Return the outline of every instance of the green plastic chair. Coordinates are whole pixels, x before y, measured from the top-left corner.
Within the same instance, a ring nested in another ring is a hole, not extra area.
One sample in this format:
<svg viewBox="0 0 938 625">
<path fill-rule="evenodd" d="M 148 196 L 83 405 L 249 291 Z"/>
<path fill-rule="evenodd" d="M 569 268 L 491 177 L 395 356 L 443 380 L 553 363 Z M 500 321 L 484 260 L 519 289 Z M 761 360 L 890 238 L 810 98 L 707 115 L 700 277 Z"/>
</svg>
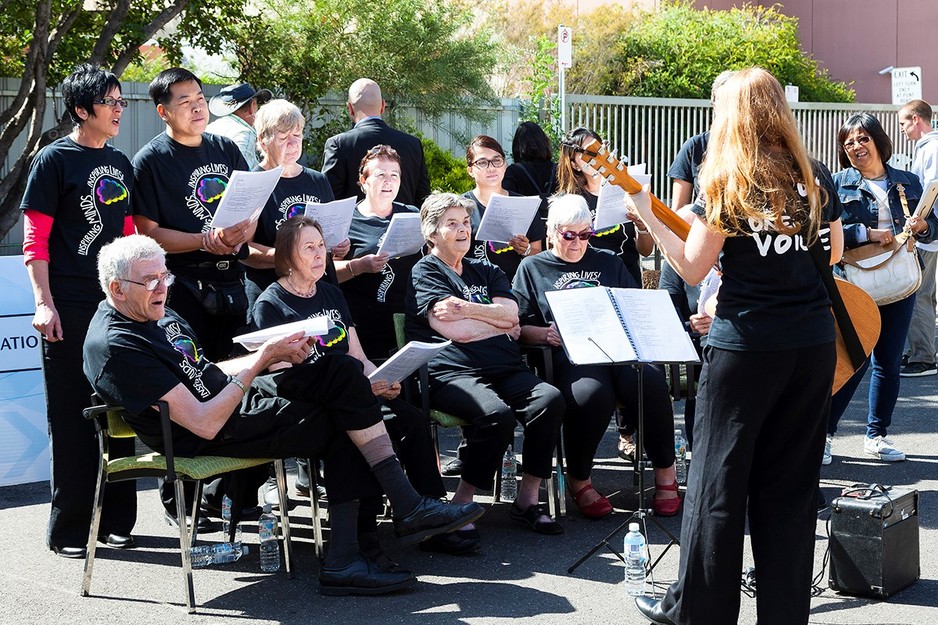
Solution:
<svg viewBox="0 0 938 625">
<path fill-rule="evenodd" d="M 158 401 L 165 454 L 151 452 L 131 457 L 109 458 L 108 440 L 114 438 L 136 438 L 136 434 L 124 418 L 124 408 L 117 406 L 98 404 L 84 410 L 85 418 L 94 419 L 99 441 L 100 461 L 91 528 L 89 534 L 80 596 L 89 596 L 105 489 L 107 483 L 146 478 L 163 478 L 174 486 L 182 566 L 185 582 L 185 601 L 189 613 L 196 612 L 189 548 L 196 542 L 198 513 L 203 481 L 226 473 L 273 462 L 281 501 L 286 503 L 286 481 L 283 460 L 262 458 L 250 459 L 214 456 L 178 457 L 173 454 L 170 427 L 169 405 L 164 401 Z M 287 577 L 293 579 L 292 560 L 292 547 L 287 506 L 280 506 L 280 513 Z M 197 485 L 193 506 L 193 527 L 191 537 L 187 528 L 182 478 L 194 479 Z M 227 539 L 231 541 L 241 507 L 235 504 L 231 535 Z M 101 401 L 94 396 L 93 403 Z"/>
</svg>

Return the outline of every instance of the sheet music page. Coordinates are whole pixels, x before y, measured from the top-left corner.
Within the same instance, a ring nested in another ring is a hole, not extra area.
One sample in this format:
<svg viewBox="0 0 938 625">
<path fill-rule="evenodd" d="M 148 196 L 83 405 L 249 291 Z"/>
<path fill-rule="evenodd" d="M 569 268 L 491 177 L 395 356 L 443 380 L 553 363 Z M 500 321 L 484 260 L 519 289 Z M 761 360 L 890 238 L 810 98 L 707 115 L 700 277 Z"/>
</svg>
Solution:
<svg viewBox="0 0 938 625">
<path fill-rule="evenodd" d="M 546 291 L 546 297 L 569 359 L 575 364 L 604 364 L 636 361 L 637 356 L 631 345 L 610 298 L 609 289 L 601 287 Z"/>
<path fill-rule="evenodd" d="M 606 182 L 601 187 L 597 202 L 596 212 L 593 227 L 597 231 L 606 229 L 627 221 L 627 211 L 624 200 L 625 190 L 616 185 Z M 650 183 L 651 175 L 645 174 L 646 168 L 645 164 L 627 166 L 627 171 L 631 177 L 643 186 Z"/>
<path fill-rule="evenodd" d="M 609 289 L 616 300 L 621 314 L 634 344 L 640 360 L 647 362 L 699 362 L 696 351 L 675 309 L 667 291 L 654 289 L 632 289 L 615 288 Z"/>
<path fill-rule="evenodd" d="M 211 222 L 211 228 L 226 228 L 234 225 L 246 219 L 256 220 L 278 182 L 280 178 L 283 168 L 277 167 L 270 170 L 253 172 L 241 171 L 234 171 L 231 176 Z"/>
<path fill-rule="evenodd" d="M 938 180 L 931 180 L 927 186 L 915 209 L 912 214 L 915 216 L 926 217 L 932 212 L 935 203 L 938 198 Z"/>
<path fill-rule="evenodd" d="M 526 234 L 531 225 L 541 201 L 538 196 L 511 196 L 493 195 L 490 200 L 485 210 L 475 238 L 482 241 L 490 241 L 507 242 L 514 236 L 520 234 Z"/>
<path fill-rule="evenodd" d="M 383 380 L 391 384 L 401 381 L 422 366 L 427 363 L 437 354 L 452 343 L 448 341 L 438 343 L 430 343 L 415 341 L 410 341 L 367 377 L 372 383 Z"/>
<path fill-rule="evenodd" d="M 355 207 L 357 198 L 353 196 L 348 198 L 337 200 L 326 203 L 318 203 L 310 202 L 306 204 L 304 215 L 318 221 L 323 228 L 323 236 L 326 246 L 330 250 L 347 238 Z"/>
<path fill-rule="evenodd" d="M 267 341 L 271 339 L 278 339 L 286 337 L 297 332 L 303 331 L 306 337 L 326 335 L 335 325 L 332 320 L 324 316 L 319 316 L 279 325 L 233 337 L 233 341 L 239 343 L 250 351 L 256 351 Z"/>
<path fill-rule="evenodd" d="M 386 253 L 392 258 L 405 256 L 419 252 L 426 243 L 420 230 L 420 215 L 415 213 L 396 213 L 392 217 L 388 228 L 379 245 L 378 253 Z"/>
</svg>

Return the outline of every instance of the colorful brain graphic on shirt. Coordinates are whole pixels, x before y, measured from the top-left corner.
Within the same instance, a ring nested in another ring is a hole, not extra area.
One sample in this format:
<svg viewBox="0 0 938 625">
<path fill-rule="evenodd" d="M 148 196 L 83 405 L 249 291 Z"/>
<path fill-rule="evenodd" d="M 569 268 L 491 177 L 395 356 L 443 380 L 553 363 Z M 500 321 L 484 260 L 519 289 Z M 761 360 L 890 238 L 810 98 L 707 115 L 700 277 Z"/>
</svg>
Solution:
<svg viewBox="0 0 938 625">
<path fill-rule="evenodd" d="M 196 192 L 198 199 L 205 203 L 211 203 L 221 198 L 225 191 L 227 186 L 227 181 L 221 178 L 212 177 L 200 179 Z"/>
<path fill-rule="evenodd" d="M 337 322 L 337 325 L 331 329 L 327 334 L 317 337 L 317 341 L 322 347 L 329 348 L 334 347 L 347 338 L 347 332 L 344 326 L 341 322 Z"/>
<path fill-rule="evenodd" d="M 104 177 L 100 179 L 96 185 L 95 192 L 98 201 L 105 205 L 109 205 L 128 198 L 127 190 L 122 184 L 111 178 Z"/>
<path fill-rule="evenodd" d="M 285 214 L 285 218 L 288 219 L 292 218 L 296 216 L 305 214 L 305 203 L 298 203 L 289 206 L 286 210 Z"/>
<path fill-rule="evenodd" d="M 200 356 L 197 348 L 193 340 L 187 337 L 183 336 L 173 340 L 173 346 L 175 350 L 184 355 L 189 362 L 196 364 L 200 361 Z"/>
</svg>

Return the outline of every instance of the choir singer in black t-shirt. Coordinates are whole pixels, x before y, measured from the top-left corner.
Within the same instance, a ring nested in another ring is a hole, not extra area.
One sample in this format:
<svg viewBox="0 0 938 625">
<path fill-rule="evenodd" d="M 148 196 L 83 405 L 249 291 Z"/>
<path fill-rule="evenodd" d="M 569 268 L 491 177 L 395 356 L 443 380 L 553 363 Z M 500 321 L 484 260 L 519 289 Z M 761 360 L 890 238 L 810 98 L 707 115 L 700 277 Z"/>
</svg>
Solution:
<svg viewBox="0 0 938 625">
<path fill-rule="evenodd" d="M 411 587 L 416 580 L 411 572 L 377 563 L 361 553 L 357 539 L 358 498 L 378 494 L 379 483 L 394 507 L 394 531 L 401 542 L 415 543 L 478 519 L 484 511 L 477 504 L 451 505 L 419 495 L 404 476 L 385 429 L 378 402 L 359 362 L 338 353 L 327 353 L 313 362 L 307 362 L 313 343 L 300 332 L 268 341 L 252 354 L 216 364 L 208 359 L 190 325 L 166 306 L 167 293 L 175 278 L 167 270 L 164 251 L 149 236 L 131 235 L 104 247 L 98 258 L 98 277 L 107 297 L 97 308 L 84 345 L 84 372 L 97 393 L 108 402 L 125 407 L 128 422 L 144 442 L 157 451 L 162 451 L 161 425 L 153 406 L 159 399 L 169 403 L 174 450 L 181 456 L 216 455 L 239 457 L 323 457 L 326 463 L 325 481 L 330 501 L 331 541 L 319 576 L 321 593 L 330 595 L 381 594 Z M 264 373 L 280 362 L 294 365 L 274 373 Z"/>
<path fill-rule="evenodd" d="M 638 419 L 637 392 L 637 372 L 630 366 L 574 365 L 567 359 L 545 296 L 546 292 L 561 289 L 599 287 L 639 288 L 623 263 L 610 251 L 591 247 L 588 242 L 594 233 L 591 226 L 592 218 L 586 201 L 581 195 L 565 194 L 551 199 L 547 223 L 549 250 L 523 260 L 513 281 L 513 291 L 518 301 L 522 343 L 551 345 L 557 385 L 568 401 L 563 430 L 570 491 L 583 516 L 601 518 L 614 510 L 607 498 L 596 491 L 591 482 L 593 458 L 618 401 L 632 424 Z M 678 512 L 680 503 L 674 465 L 673 413 L 664 374 L 659 366 L 647 366 L 644 372 L 644 406 L 645 448 L 654 468 L 656 489 L 652 505 L 658 516 L 675 516 Z"/>
<path fill-rule="evenodd" d="M 475 203 L 468 198 L 449 193 L 435 193 L 426 199 L 421 209 L 421 229 L 431 251 L 415 265 L 406 303 L 406 330 L 408 339 L 430 342 L 453 341 L 430 362 L 430 404 L 470 423 L 462 429 L 466 443 L 461 456 L 463 463 L 462 477 L 452 500 L 455 504 L 470 502 L 478 489 L 491 490 L 494 476 L 507 446 L 513 442 L 516 420 L 524 426 L 523 467 L 524 471 L 517 497 L 509 512 L 511 518 L 541 534 L 561 534 L 563 529 L 538 502 L 539 483 L 550 476 L 554 451 L 565 404 L 560 391 L 536 377 L 524 364 L 517 342 L 519 337 L 518 308 L 504 271 L 484 260 L 465 257 L 471 246 L 471 217 Z M 462 531 L 471 535 L 473 527 Z"/>
<path fill-rule="evenodd" d="M 828 295 L 808 246 L 817 245 L 825 261 L 839 261 L 844 243 L 836 196 L 828 170 L 809 158 L 780 83 L 764 69 L 739 70 L 717 93 L 710 145 L 699 176 L 701 198 L 684 216 L 692 225 L 685 243 L 654 216 L 647 188 L 633 199 L 638 213 L 673 268 L 689 283 L 698 283 L 719 259 L 723 281 L 703 356 L 695 428 L 694 469 L 690 472 L 682 529 L 679 579 L 660 600 L 637 596 L 636 603 L 643 615 L 658 624 L 735 623 L 738 619 L 743 548 L 747 517 L 753 556 L 758 573 L 757 618 L 760 625 L 792 625 L 808 623 L 815 534 L 817 481 L 830 408 L 835 362 L 835 330 Z"/>
</svg>

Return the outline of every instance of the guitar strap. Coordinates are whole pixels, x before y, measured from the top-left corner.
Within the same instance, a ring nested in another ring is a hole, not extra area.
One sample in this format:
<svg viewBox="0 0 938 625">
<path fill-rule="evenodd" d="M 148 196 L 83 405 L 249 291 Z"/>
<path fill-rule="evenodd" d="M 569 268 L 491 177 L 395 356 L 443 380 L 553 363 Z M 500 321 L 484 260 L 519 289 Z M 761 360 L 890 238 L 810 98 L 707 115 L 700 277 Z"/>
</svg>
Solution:
<svg viewBox="0 0 938 625">
<path fill-rule="evenodd" d="M 859 369 L 866 359 L 866 355 L 833 276 L 832 268 L 829 262 L 829 253 L 825 253 L 819 236 L 809 248 L 809 252 L 827 290 L 831 303 L 832 310 L 843 340 L 848 355 L 855 369 Z"/>
</svg>

